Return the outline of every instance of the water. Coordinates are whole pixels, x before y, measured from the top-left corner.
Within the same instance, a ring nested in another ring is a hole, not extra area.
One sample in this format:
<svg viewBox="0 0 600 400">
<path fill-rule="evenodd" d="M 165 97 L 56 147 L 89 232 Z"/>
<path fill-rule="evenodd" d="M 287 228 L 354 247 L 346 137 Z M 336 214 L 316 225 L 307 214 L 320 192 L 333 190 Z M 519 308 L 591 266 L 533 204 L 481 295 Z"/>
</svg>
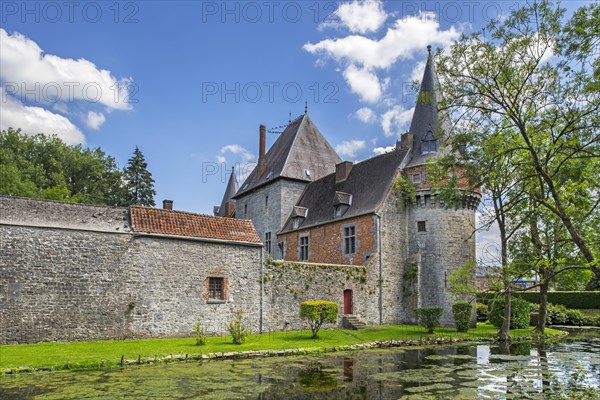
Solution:
<svg viewBox="0 0 600 400">
<path fill-rule="evenodd" d="M 198 399 L 461 399 L 556 398 L 563 393 L 581 391 L 582 400 L 590 397 L 585 388 L 600 388 L 600 341 L 590 340 L 536 346 L 529 343 L 515 343 L 508 349 L 489 345 L 374 350 L 323 354 L 317 355 L 222 361 L 201 363 L 193 362 L 125 368 L 121 370 L 35 373 L 0 377 L 0 399 Z"/>
</svg>

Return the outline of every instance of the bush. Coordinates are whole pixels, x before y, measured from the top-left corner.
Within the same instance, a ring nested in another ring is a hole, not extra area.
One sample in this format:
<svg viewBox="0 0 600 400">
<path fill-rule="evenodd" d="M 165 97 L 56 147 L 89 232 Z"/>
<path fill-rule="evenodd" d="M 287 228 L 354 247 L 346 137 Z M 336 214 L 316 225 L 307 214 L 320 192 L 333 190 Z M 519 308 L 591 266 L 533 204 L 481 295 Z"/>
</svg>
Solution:
<svg viewBox="0 0 600 400">
<path fill-rule="evenodd" d="M 511 318 L 510 325 L 511 329 L 523 329 L 529 327 L 531 307 L 529 302 L 519 298 L 511 298 Z M 501 328 L 504 318 L 504 305 L 505 301 L 504 298 L 499 298 L 494 300 L 490 303 L 489 322 L 493 324 L 497 328 Z"/>
<path fill-rule="evenodd" d="M 228 331 L 229 331 L 232 337 L 234 344 L 242 344 L 246 339 L 250 332 L 247 328 L 242 325 L 243 313 L 241 309 L 236 312 L 236 317 L 233 321 L 229 323 L 228 327 Z"/>
<path fill-rule="evenodd" d="M 471 303 L 467 301 L 456 301 L 452 306 L 452 311 L 457 331 L 460 332 L 467 332 L 471 321 L 472 309 Z"/>
<path fill-rule="evenodd" d="M 415 313 L 420 326 L 424 326 L 428 329 L 428 333 L 433 333 L 435 327 L 440 327 L 440 320 L 444 310 L 440 307 L 422 307 L 415 309 Z"/>
<path fill-rule="evenodd" d="M 546 323 L 550 325 L 562 325 L 567 323 L 568 319 L 567 312 L 567 308 L 563 305 L 556 305 L 548 302 L 547 308 Z"/>
<path fill-rule="evenodd" d="M 477 321 L 479 322 L 483 322 L 487 321 L 489 312 L 488 306 L 486 304 L 477 302 L 479 303 L 476 303 Z"/>
<path fill-rule="evenodd" d="M 577 309 L 595 309 L 599 308 L 600 300 L 600 291 L 552 291 L 548 293 L 548 303 L 559 305 L 563 305 L 568 308 Z M 512 296 L 521 298 L 532 303 L 540 303 L 540 292 L 527 291 L 525 292 L 514 292 Z M 482 302 L 487 303 L 491 302 L 496 295 L 495 293 L 480 293 L 477 297 L 478 302 Z"/>
<path fill-rule="evenodd" d="M 338 313 L 338 304 L 334 302 L 319 300 L 314 300 L 310 301 L 301 302 L 300 309 L 300 318 L 308 322 L 312 332 L 312 338 L 316 338 L 321 327 L 324 322 L 329 322 L 334 323 L 337 321 Z"/>
<path fill-rule="evenodd" d="M 200 320 L 195 324 L 194 323 L 193 328 L 195 332 L 196 345 L 202 345 L 206 344 L 207 337 L 206 332 L 206 328 Z"/>
<path fill-rule="evenodd" d="M 567 316 L 567 322 L 569 325 L 573 325 L 580 326 L 585 324 L 586 320 L 586 319 L 584 315 L 581 311 L 577 310 L 572 310 L 568 309 L 566 314 Z"/>
</svg>

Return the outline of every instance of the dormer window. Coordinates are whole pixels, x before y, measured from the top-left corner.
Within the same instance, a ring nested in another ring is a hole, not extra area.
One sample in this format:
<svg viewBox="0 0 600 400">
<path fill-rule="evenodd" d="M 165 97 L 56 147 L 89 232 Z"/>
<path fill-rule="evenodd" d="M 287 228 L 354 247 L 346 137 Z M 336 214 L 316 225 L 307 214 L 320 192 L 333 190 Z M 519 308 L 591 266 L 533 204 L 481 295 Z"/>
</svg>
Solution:
<svg viewBox="0 0 600 400">
<path fill-rule="evenodd" d="M 352 194 L 343 192 L 336 191 L 334 195 L 333 203 L 334 209 L 334 217 L 341 217 L 349 208 L 352 203 Z"/>
<path fill-rule="evenodd" d="M 294 229 L 298 229 L 302 224 L 306 218 L 308 212 L 308 208 L 298 206 L 294 206 L 291 216 L 292 220 L 292 228 Z"/>
<path fill-rule="evenodd" d="M 421 142 L 421 154 L 425 154 L 436 153 L 438 148 L 437 141 L 433 132 L 430 128 L 423 138 Z"/>
</svg>

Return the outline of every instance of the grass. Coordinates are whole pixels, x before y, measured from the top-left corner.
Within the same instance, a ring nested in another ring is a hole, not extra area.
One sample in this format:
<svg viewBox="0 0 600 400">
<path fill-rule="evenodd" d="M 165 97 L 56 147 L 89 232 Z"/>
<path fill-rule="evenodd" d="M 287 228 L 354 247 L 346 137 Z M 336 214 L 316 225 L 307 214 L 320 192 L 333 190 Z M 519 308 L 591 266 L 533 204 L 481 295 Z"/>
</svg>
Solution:
<svg viewBox="0 0 600 400">
<path fill-rule="evenodd" d="M 130 340 L 107 340 L 80 342 L 48 342 L 33 344 L 0 345 L 0 375 L 8 368 L 28 367 L 37 368 L 66 369 L 69 362 L 71 369 L 91 368 L 103 366 L 118 366 L 123 355 L 127 359 L 136 359 L 140 355 L 142 360 L 157 357 L 163 357 L 173 354 L 190 356 L 218 352 L 233 352 L 249 350 L 276 350 L 306 348 L 324 348 L 393 339 L 400 340 L 411 340 L 436 337 L 458 338 L 468 340 L 489 339 L 497 333 L 497 329 L 491 325 L 479 323 L 477 328 L 470 329 L 468 333 L 457 333 L 453 328 L 438 328 L 434 334 L 427 334 L 424 328 L 411 325 L 387 325 L 373 326 L 359 331 L 340 329 L 321 330 L 317 339 L 310 339 L 310 331 L 301 331 L 279 332 L 250 335 L 245 343 L 240 345 L 233 344 L 230 336 L 216 337 L 209 337 L 205 345 L 195 346 L 195 338 L 173 338 Z M 512 337 L 531 337 L 531 329 L 511 330 Z M 559 331 L 547 329 L 549 335 L 560 333 Z"/>
</svg>

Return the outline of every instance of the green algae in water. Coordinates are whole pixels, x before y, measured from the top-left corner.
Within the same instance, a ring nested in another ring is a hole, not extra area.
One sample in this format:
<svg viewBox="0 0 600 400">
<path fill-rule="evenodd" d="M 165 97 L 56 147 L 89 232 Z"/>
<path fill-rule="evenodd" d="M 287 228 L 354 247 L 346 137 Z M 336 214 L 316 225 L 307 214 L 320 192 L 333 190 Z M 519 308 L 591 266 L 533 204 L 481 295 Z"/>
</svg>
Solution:
<svg viewBox="0 0 600 400">
<path fill-rule="evenodd" d="M 445 383 L 436 383 L 436 384 L 421 386 L 406 387 L 404 390 L 408 392 L 416 393 L 431 392 L 447 389 L 452 389 L 453 387 L 452 385 Z"/>
</svg>

